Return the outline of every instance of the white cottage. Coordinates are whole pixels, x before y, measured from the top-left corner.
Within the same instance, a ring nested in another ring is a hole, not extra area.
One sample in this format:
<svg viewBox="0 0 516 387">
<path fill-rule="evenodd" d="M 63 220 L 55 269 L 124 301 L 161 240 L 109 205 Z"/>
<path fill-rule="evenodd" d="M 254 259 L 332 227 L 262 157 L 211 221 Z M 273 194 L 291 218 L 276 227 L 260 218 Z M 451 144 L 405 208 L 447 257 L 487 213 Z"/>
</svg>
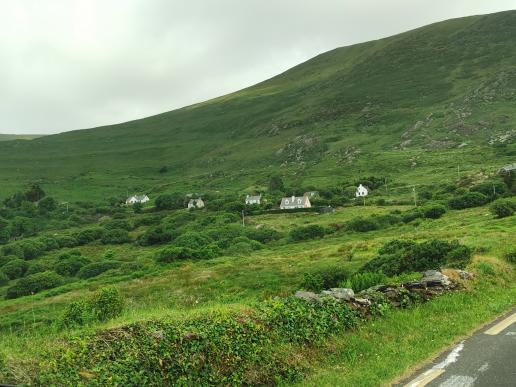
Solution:
<svg viewBox="0 0 516 387">
<path fill-rule="evenodd" d="M 257 205 L 261 204 L 261 200 L 262 196 L 261 194 L 259 195 L 247 195 L 245 200 L 245 204 L 248 205 L 258 204 Z"/>
<path fill-rule="evenodd" d="M 280 209 L 290 209 L 307 208 L 311 208 L 311 204 L 309 199 L 308 196 L 304 196 L 300 197 L 293 196 L 291 197 L 287 197 L 282 199 L 280 206 Z"/>
<path fill-rule="evenodd" d="M 366 187 L 361 184 L 360 183 L 356 190 L 355 196 L 358 197 L 363 197 L 367 196 L 369 191 L 368 191 L 367 187 Z"/>
<path fill-rule="evenodd" d="M 133 205 L 137 203 L 141 203 L 142 204 L 147 202 L 150 200 L 148 196 L 146 195 L 133 195 L 126 199 L 126 205 Z"/>
<path fill-rule="evenodd" d="M 200 198 L 196 198 L 198 199 L 190 199 L 188 203 L 187 207 L 189 210 L 192 209 L 199 208 L 197 209 L 204 208 L 205 204 L 203 200 Z"/>
</svg>

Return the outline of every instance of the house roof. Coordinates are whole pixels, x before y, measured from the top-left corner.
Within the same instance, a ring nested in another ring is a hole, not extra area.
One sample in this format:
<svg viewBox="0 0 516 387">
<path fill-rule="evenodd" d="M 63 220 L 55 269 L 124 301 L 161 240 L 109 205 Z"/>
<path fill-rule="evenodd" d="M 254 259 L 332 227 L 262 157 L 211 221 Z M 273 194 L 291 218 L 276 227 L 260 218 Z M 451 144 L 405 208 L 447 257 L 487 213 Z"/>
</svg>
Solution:
<svg viewBox="0 0 516 387">
<path fill-rule="evenodd" d="M 302 205 L 309 201 L 309 198 L 306 196 L 297 197 L 295 196 L 291 196 L 293 197 L 288 197 L 282 198 L 281 205 L 279 206 L 281 206 Z"/>
<path fill-rule="evenodd" d="M 247 195 L 246 198 L 248 200 L 260 200 L 262 196 L 261 194 L 259 195 Z"/>
</svg>

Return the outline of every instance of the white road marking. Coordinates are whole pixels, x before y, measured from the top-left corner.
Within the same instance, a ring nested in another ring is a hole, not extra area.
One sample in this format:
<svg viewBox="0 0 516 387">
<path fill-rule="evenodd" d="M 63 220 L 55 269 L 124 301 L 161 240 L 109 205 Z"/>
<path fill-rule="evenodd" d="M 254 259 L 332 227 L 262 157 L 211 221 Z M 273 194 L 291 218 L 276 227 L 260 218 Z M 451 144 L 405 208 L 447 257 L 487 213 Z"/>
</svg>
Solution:
<svg viewBox="0 0 516 387">
<path fill-rule="evenodd" d="M 425 386 L 433 380 L 445 372 L 445 370 L 443 369 L 431 369 L 421 374 L 410 382 L 403 387 L 421 387 Z"/>
<path fill-rule="evenodd" d="M 436 369 L 442 369 L 446 368 L 449 364 L 456 362 L 458 358 L 460 353 L 464 347 L 464 341 L 462 341 L 459 345 L 454 348 L 446 358 L 445 360 L 431 368 Z"/>
<path fill-rule="evenodd" d="M 507 331 L 506 336 L 516 336 L 516 332 L 510 331 L 512 332 L 508 332 Z"/>
<path fill-rule="evenodd" d="M 453 375 L 439 385 L 439 387 L 469 387 L 473 386 L 475 381 L 476 381 L 476 378 L 468 376 L 457 375 Z"/>
<path fill-rule="evenodd" d="M 488 370 L 489 366 L 489 364 L 487 363 L 485 363 L 477 370 L 482 373 Z"/>
<path fill-rule="evenodd" d="M 485 334 L 490 335 L 496 335 L 498 334 L 514 323 L 516 323 L 516 313 L 515 313 L 500 322 L 484 332 Z"/>
<path fill-rule="evenodd" d="M 464 340 L 450 352 L 446 358 L 440 363 L 436 365 L 429 370 L 421 374 L 410 382 L 405 385 L 405 387 L 422 387 L 426 385 L 441 375 L 445 372 L 445 368 L 450 364 L 456 362 L 458 358 L 460 353 L 464 347 Z"/>
</svg>

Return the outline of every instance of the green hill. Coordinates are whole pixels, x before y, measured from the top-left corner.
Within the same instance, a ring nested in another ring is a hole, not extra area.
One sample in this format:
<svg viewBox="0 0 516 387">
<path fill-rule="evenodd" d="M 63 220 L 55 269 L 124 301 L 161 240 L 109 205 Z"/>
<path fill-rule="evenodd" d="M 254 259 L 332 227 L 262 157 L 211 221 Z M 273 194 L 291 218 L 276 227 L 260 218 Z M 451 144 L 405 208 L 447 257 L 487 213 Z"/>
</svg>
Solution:
<svg viewBox="0 0 516 387">
<path fill-rule="evenodd" d="M 0 145 L 0 195 L 4 196 L 18 184 L 39 181 L 51 192 L 64 198 L 72 188 L 81 190 L 81 197 L 98 198 L 131 190 L 159 191 L 169 187 L 191 189 L 241 189 L 263 183 L 263 177 L 276 172 L 306 184 L 325 184 L 339 175 L 343 179 L 365 173 L 379 173 L 401 182 L 425 179 L 426 173 L 441 174 L 440 180 L 451 177 L 460 162 L 466 169 L 489 170 L 511 160 L 515 153 L 513 141 L 515 135 L 513 111 L 516 85 L 516 48 L 513 43 L 516 32 L 516 10 L 496 14 L 463 18 L 442 22 L 384 39 L 337 49 L 318 56 L 276 77 L 241 91 L 202 103 L 143 119 L 121 124 L 48 136 L 26 143 L 5 143 Z M 162 166 L 168 166 L 167 174 L 157 173 Z"/>
</svg>

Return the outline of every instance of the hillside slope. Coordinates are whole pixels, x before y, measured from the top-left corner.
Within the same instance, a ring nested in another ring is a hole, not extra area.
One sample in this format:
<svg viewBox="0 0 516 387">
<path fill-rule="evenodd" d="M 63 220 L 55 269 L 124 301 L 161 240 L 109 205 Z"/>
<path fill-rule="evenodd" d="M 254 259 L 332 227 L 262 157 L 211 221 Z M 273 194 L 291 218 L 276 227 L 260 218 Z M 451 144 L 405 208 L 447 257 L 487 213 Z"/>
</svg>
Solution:
<svg viewBox="0 0 516 387">
<path fill-rule="evenodd" d="M 516 10 L 495 14 L 457 19 L 438 23 L 385 39 L 337 49 L 318 56 L 276 77 L 241 91 L 209 101 L 155 116 L 122 124 L 49 136 L 29 142 L 5 142 L 0 144 L 0 197 L 5 197 L 21 185 L 38 180 L 51 193 L 62 199 L 98 199 L 140 190 L 153 193 L 168 190 L 250 189 L 263 184 L 270 173 L 281 173 L 290 182 L 321 185 L 366 174 L 386 176 L 398 183 L 430 181 L 428 176 L 442 180 L 454 178 L 458 163 L 468 172 L 489 171 L 510 161 L 516 153 L 514 143 L 516 121 L 513 116 L 516 93 Z M 157 172 L 164 166 L 168 167 L 166 174 Z"/>
</svg>

